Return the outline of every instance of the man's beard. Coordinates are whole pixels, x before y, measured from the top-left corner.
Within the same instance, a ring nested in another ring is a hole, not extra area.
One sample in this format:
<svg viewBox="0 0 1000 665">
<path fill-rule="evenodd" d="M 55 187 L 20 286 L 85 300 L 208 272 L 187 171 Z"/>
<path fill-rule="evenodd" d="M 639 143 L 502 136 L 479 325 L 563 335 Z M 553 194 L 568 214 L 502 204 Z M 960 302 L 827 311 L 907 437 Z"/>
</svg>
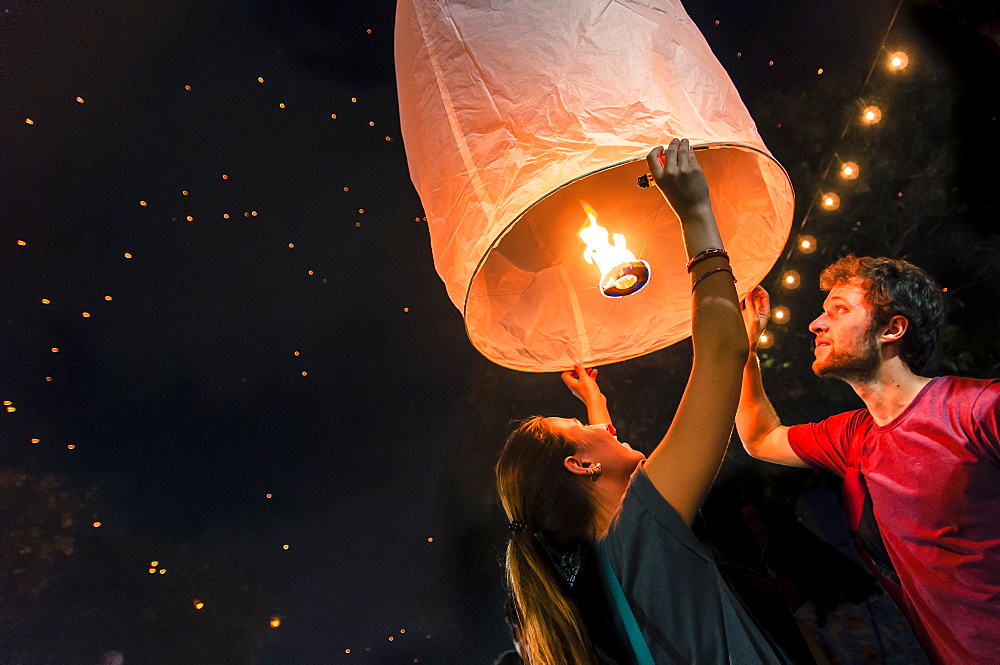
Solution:
<svg viewBox="0 0 1000 665">
<path fill-rule="evenodd" d="M 871 331 L 867 331 L 851 348 L 835 351 L 831 349 L 826 358 L 822 360 L 816 359 L 811 366 L 816 376 L 837 378 L 849 383 L 865 383 L 875 378 L 880 362 L 880 350 Z"/>
</svg>

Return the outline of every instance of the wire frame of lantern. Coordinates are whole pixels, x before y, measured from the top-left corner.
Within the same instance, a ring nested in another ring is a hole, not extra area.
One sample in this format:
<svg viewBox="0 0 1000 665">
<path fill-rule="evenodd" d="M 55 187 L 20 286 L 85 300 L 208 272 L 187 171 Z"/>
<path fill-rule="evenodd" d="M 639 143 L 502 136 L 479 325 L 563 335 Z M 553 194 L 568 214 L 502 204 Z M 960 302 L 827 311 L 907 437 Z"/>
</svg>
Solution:
<svg viewBox="0 0 1000 665">
<path fill-rule="evenodd" d="M 594 0 L 507 0 L 500 4 L 461 0 L 401 0 L 396 4 L 395 53 L 402 133 L 411 177 L 424 206 L 436 269 L 464 319 L 470 342 L 492 362 L 523 371 L 550 371 L 615 362 L 660 349 L 690 335 L 690 280 L 677 216 L 657 191 L 637 187 L 649 148 L 678 136 L 689 138 L 708 179 L 714 209 L 742 297 L 761 281 L 780 255 L 791 227 L 794 200 L 788 176 L 767 150 L 728 76 L 678 0 L 612 3 Z M 589 208 L 607 246 L 627 249 L 633 256 L 608 269 L 584 258 L 585 245 L 577 233 L 590 222 Z"/>
</svg>

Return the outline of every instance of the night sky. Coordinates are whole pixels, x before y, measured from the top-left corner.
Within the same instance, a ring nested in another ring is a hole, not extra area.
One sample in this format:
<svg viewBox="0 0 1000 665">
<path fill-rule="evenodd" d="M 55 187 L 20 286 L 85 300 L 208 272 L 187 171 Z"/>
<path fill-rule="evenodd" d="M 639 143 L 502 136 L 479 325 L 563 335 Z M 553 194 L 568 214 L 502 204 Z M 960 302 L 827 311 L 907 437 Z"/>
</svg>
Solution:
<svg viewBox="0 0 1000 665">
<path fill-rule="evenodd" d="M 146 577 L 148 564 L 173 547 L 191 561 L 212 560 L 257 592 L 260 626 L 280 617 L 256 655 L 260 663 L 485 663 L 509 645 L 501 615 L 498 565 L 505 527 L 493 493 L 491 467 L 510 420 L 538 413 L 581 414 L 555 375 L 523 375 L 494 366 L 475 352 L 433 266 L 421 204 L 409 180 L 395 94 L 392 46 L 394 2 L 245 1 L 6 1 L 0 9 L 0 399 L 12 404 L 0 416 L 1 468 L 58 476 L 67 487 L 97 492 L 78 526 L 87 542 L 132 543 L 135 567 L 119 573 Z M 896 1 L 768 2 L 689 0 L 686 7 L 736 84 L 774 154 L 791 173 L 799 200 L 789 257 L 799 231 L 841 242 L 855 219 L 813 224 L 818 187 L 861 94 L 892 100 L 882 63 L 887 50 L 910 49 L 910 76 L 934 58 L 951 73 L 945 96 L 970 95 L 971 118 L 951 140 L 964 160 L 962 128 L 985 126 L 984 147 L 997 146 L 995 97 L 975 96 L 999 70 L 988 40 L 944 12 L 940 17 L 989 74 L 964 74 L 962 59 L 903 12 L 882 49 Z M 659 373 L 683 379 L 689 345 L 601 370 L 637 446 L 649 449 L 668 422 L 679 391 L 677 382 L 655 393 Z M 907 253 L 946 283 L 968 281 L 967 267 L 946 248 L 995 241 L 995 213 L 966 179 L 964 240 L 908 239 Z M 830 112 L 807 128 L 774 121 L 776 103 L 798 95 L 826 98 Z M 806 310 L 788 323 L 803 334 L 819 299 L 815 284 L 822 261 L 801 269 Z M 126 646 L 139 635 L 123 620 L 117 639 L 79 645 L 80 663 L 96 662 L 99 652 Z M 907 131 L 917 145 L 939 141 L 925 123 L 915 121 Z M 665 394 L 648 423 L 636 409 Z M 759 469 L 735 450 L 726 466 Z M 820 417 L 839 409 L 842 396 L 818 407 Z M 775 290 L 784 260 L 764 284 Z M 970 284 L 989 282 L 995 272 L 982 272 Z M 155 582 L 171 585 L 172 569 Z"/>
</svg>

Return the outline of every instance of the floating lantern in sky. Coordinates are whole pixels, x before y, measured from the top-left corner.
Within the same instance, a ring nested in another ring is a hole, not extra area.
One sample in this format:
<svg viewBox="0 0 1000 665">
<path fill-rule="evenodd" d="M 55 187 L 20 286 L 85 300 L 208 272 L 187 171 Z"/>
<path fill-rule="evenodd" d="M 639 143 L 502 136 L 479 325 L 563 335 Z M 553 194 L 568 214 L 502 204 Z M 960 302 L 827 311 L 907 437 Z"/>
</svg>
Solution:
<svg viewBox="0 0 1000 665">
<path fill-rule="evenodd" d="M 789 178 L 764 145 L 734 86 L 678 0 L 614 3 L 581 0 L 510 0 L 490 6 L 451 0 L 401 0 L 396 5 L 395 52 L 402 133 L 412 179 L 421 198 L 428 223 L 435 265 L 454 304 L 462 311 L 471 343 L 492 362 L 523 371 L 550 371 L 615 362 L 660 349 L 690 335 L 690 285 L 680 227 L 674 212 L 658 192 L 637 188 L 649 148 L 682 137 L 689 138 L 706 173 L 722 237 L 731 256 L 741 296 L 763 279 L 780 255 L 790 229 L 794 204 Z M 580 242 L 581 225 L 608 251 L 627 250 L 632 256 L 606 266 Z"/>
</svg>

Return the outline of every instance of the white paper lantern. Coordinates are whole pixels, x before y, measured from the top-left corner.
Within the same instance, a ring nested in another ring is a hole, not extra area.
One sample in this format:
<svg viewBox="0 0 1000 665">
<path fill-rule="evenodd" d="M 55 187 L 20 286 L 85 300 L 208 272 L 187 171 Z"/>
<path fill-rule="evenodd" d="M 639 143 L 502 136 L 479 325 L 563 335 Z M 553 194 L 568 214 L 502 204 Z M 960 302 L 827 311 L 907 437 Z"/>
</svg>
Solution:
<svg viewBox="0 0 1000 665">
<path fill-rule="evenodd" d="M 691 299 L 680 228 L 674 212 L 655 189 L 640 189 L 635 181 L 647 171 L 644 158 L 651 147 L 681 136 L 690 139 L 709 181 L 715 213 L 743 296 L 767 274 L 787 241 L 793 213 L 793 194 L 787 175 L 766 149 L 734 86 L 680 3 L 669 0 L 398 0 L 396 21 L 395 52 L 402 131 L 411 175 L 428 220 L 435 265 L 454 304 L 462 311 L 470 340 L 490 361 L 522 371 L 559 371 L 579 362 L 589 367 L 622 360 L 660 349 L 689 335 Z M 588 222 L 585 206 L 595 210 L 599 226 L 625 237 L 628 249 L 652 268 L 649 285 L 631 296 L 611 299 L 601 294 L 599 268 L 586 261 L 578 230 Z"/>
</svg>

